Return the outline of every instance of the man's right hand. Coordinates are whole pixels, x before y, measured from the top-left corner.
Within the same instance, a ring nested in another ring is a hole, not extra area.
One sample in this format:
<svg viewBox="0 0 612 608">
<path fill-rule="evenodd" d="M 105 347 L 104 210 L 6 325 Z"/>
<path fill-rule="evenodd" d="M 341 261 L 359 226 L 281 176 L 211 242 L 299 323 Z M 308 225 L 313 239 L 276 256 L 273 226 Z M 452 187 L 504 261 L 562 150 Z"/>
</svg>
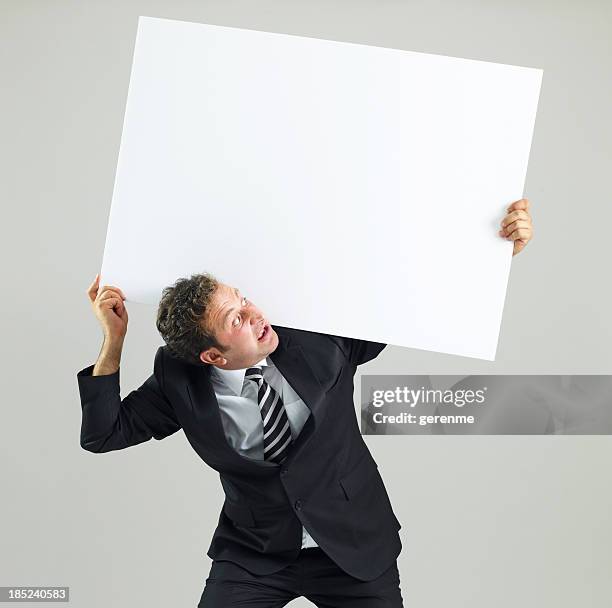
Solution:
<svg viewBox="0 0 612 608">
<path fill-rule="evenodd" d="M 88 288 L 87 293 L 93 310 L 102 327 L 104 333 L 105 339 L 112 343 L 122 343 L 127 331 L 128 319 L 128 315 L 127 310 L 123 301 L 126 298 L 120 288 L 106 285 L 99 289 L 99 283 L 100 275 L 97 274 L 94 281 Z"/>
</svg>

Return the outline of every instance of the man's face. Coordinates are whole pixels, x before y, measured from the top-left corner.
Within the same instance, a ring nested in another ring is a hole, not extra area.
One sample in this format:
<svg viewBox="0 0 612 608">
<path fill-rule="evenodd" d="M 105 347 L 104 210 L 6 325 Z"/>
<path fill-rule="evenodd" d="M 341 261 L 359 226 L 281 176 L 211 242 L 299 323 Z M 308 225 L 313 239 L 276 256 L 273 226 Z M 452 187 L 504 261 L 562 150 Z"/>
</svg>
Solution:
<svg viewBox="0 0 612 608">
<path fill-rule="evenodd" d="M 236 288 L 220 283 L 212 296 L 207 313 L 207 327 L 214 334 L 222 349 L 212 347 L 200 353 L 200 359 L 205 363 L 212 364 L 224 369 L 243 369 L 254 365 L 274 351 L 278 345 L 278 336 L 265 318 L 262 312 Z"/>
</svg>

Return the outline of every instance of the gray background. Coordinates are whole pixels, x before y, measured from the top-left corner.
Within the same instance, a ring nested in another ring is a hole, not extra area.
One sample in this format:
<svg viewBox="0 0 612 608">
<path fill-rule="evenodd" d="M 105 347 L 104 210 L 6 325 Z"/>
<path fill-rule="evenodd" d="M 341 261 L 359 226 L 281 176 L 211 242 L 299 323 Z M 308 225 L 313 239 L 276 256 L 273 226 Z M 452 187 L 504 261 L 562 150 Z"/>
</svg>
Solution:
<svg viewBox="0 0 612 608">
<path fill-rule="evenodd" d="M 514 259 L 496 363 L 391 347 L 361 370 L 367 373 L 453 374 L 504 373 L 605 374 L 612 372 L 609 266 L 611 129 L 612 9 L 608 1 L 450 1 L 406 2 L 377 0 L 187 1 L 17 1 L 0 3 L 0 27 L 3 239 L 2 334 L 3 386 L 1 437 L 0 585 L 71 585 L 71 605 L 81 607 L 196 606 L 211 562 L 205 555 L 223 501 L 217 475 L 200 462 L 181 434 L 116 453 L 93 455 L 79 449 L 80 409 L 75 372 L 96 360 L 102 336 L 84 293 L 101 264 L 138 15 L 158 16 L 384 46 L 542 68 L 544 76 L 525 192 L 532 202 L 536 236 L 525 252 Z M 612 491 L 610 481 L 611 437 L 403 437 L 367 437 L 402 525 L 403 550 L 399 562 L 405 606 L 536 607 L 610 606 L 612 602 Z M 130 325 L 121 370 L 122 394 L 138 386 L 151 371 L 154 353 L 161 340 L 153 326 L 154 309 L 129 303 Z M 301 598 L 291 606 L 311 605 Z"/>
</svg>

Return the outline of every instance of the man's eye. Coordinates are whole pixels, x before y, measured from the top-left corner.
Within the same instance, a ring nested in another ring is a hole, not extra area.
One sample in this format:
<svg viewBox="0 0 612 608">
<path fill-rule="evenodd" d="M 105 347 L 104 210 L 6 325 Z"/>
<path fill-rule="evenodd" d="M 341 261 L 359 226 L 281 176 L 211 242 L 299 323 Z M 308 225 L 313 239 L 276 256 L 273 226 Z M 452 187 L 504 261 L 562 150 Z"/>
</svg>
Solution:
<svg viewBox="0 0 612 608">
<path fill-rule="evenodd" d="M 240 321 L 240 317 L 238 316 L 234 319 L 233 324 L 236 328 L 238 326 Z"/>
<path fill-rule="evenodd" d="M 246 306 L 248 301 L 245 296 L 244 298 L 243 296 L 243 306 Z"/>
</svg>

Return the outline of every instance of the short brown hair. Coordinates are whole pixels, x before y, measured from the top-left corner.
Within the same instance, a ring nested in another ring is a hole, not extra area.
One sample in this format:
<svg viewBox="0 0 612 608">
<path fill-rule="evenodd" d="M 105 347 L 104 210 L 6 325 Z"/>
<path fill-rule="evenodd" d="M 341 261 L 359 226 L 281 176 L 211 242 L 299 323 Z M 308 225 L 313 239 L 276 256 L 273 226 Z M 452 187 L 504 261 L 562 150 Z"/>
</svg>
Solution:
<svg viewBox="0 0 612 608">
<path fill-rule="evenodd" d="M 179 278 L 174 284 L 163 289 L 157 313 L 156 326 L 172 356 L 187 362 L 198 365 L 204 365 L 199 356 L 201 352 L 211 347 L 223 348 L 217 341 L 213 331 L 207 327 L 207 310 L 213 295 L 219 285 L 219 281 L 209 273 L 192 274 L 189 278 Z"/>
</svg>

